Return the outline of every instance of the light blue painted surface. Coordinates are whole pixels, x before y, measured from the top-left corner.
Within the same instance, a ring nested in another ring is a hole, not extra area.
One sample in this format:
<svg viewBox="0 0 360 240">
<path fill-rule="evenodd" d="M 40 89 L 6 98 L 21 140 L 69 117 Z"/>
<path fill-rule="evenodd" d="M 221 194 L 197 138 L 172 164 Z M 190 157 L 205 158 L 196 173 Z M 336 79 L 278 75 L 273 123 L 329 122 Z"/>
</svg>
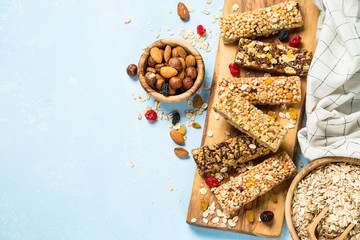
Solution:
<svg viewBox="0 0 360 240">
<path fill-rule="evenodd" d="M 192 159 L 180 160 L 173 155 L 173 148 L 177 146 L 170 140 L 168 122 L 163 120 L 151 125 L 145 119 L 137 120 L 137 114 L 148 105 L 153 106 L 153 99 L 142 103 L 132 100 L 131 95 L 146 95 L 137 80 L 129 78 L 124 71 L 129 63 L 137 63 L 142 52 L 141 45 L 154 42 L 157 32 L 161 34 L 159 38 L 170 37 L 164 26 L 169 25 L 175 37 L 180 38 L 179 27 L 183 23 L 176 14 L 177 1 L 150 1 L 20 0 L 1 0 L 0 5 L 0 234 L 0 240 L 25 239 L 216 239 L 258 239 L 250 236 L 189 226 L 185 222 L 195 169 Z M 198 24 L 213 28 L 213 38 L 208 41 L 213 49 L 209 54 L 201 50 L 206 66 L 205 84 L 210 85 L 215 61 L 218 38 L 218 25 L 210 23 L 222 2 L 215 0 L 209 5 L 202 1 L 184 1 L 188 6 L 196 8 L 189 22 L 184 24 L 186 30 L 195 30 Z M 200 146 L 202 131 L 190 128 L 187 134 L 186 149 Z M 187 107 L 186 102 L 175 104 L 162 104 L 162 109 L 167 113 L 176 110 L 182 113 L 181 123 L 187 122 L 183 112 Z M 281 239 L 291 239 L 285 225 Z M 195 120 L 203 125 L 206 118 L 204 113 Z M 210 92 L 202 90 L 201 96 L 207 100 Z M 123 22 L 127 16 L 133 20 L 127 26 Z M 202 9 L 210 9 L 211 15 L 201 14 Z M 168 184 L 174 186 L 174 191 L 169 191 Z M 130 168 L 130 162 L 134 162 L 136 167 Z"/>
</svg>

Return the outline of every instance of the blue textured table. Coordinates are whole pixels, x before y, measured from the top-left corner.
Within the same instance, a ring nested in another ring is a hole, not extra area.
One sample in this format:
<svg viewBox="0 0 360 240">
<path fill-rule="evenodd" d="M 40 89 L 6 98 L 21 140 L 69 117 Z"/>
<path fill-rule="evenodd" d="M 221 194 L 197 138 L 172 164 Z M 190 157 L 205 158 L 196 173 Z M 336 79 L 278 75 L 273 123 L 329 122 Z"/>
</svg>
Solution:
<svg viewBox="0 0 360 240">
<path fill-rule="evenodd" d="M 206 66 L 205 85 L 211 85 L 219 33 L 218 22 L 212 24 L 213 16 L 224 2 L 215 0 L 210 5 L 204 0 L 184 3 L 195 9 L 189 22 L 183 23 L 176 14 L 177 1 L 98 1 L 60 0 L 46 1 L 2 0 L 0 4 L 0 208 L 0 239 L 161 239 L 256 239 L 256 237 L 189 226 L 185 222 L 195 169 L 192 159 L 178 159 L 173 152 L 175 145 L 169 136 L 168 121 L 162 120 L 152 125 L 143 118 L 138 121 L 137 116 L 147 105 L 153 106 L 154 99 L 142 102 L 132 99 L 132 94 L 145 97 L 145 93 L 137 80 L 127 76 L 125 70 L 128 64 L 138 62 L 144 44 L 148 45 L 155 41 L 158 33 L 160 38 L 172 37 L 181 38 L 178 27 L 183 24 L 186 30 L 195 30 L 198 24 L 213 28 L 213 36 L 209 41 L 212 50 L 208 52 L 201 50 Z M 188 150 L 200 146 L 202 129 L 188 128 L 186 146 Z M 177 109 L 182 115 L 181 123 L 186 123 L 184 111 L 189 108 L 185 102 L 174 104 L 162 103 L 161 108 L 166 114 Z M 285 225 L 281 239 L 291 239 Z M 206 118 L 204 114 L 196 117 L 196 121 L 203 125 Z M 203 89 L 201 96 L 207 101 L 210 92 Z M 123 24 L 126 17 L 131 18 L 130 24 Z M 202 14 L 203 9 L 211 11 L 210 15 Z M 175 189 L 170 192 L 168 185 Z"/>
</svg>

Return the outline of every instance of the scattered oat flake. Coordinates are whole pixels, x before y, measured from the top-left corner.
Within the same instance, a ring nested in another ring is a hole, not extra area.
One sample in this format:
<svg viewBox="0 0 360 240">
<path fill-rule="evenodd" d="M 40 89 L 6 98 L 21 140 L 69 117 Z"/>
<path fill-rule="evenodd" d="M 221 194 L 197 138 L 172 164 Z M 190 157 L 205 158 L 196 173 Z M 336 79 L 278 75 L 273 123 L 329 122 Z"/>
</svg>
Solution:
<svg viewBox="0 0 360 240">
<path fill-rule="evenodd" d="M 196 10 L 194 8 L 190 7 L 188 7 L 188 11 L 190 12 L 194 12 Z"/>
<path fill-rule="evenodd" d="M 172 191 L 173 191 L 173 187 L 170 185 L 168 185 L 169 190 Z"/>
<path fill-rule="evenodd" d="M 157 39 L 160 35 L 159 32 L 156 36 Z"/>
<path fill-rule="evenodd" d="M 181 124 L 179 122 L 174 125 L 174 129 L 178 130 L 180 128 Z"/>
<path fill-rule="evenodd" d="M 215 15 L 214 13 L 214 18 L 217 19 L 221 16 L 219 15 L 221 14 L 217 13 Z"/>
<path fill-rule="evenodd" d="M 149 100 L 150 98 L 150 97 L 149 93 L 146 93 L 146 100 Z"/>
<path fill-rule="evenodd" d="M 219 7 L 219 11 L 223 11 L 223 5 L 222 5 L 220 6 Z"/>
<path fill-rule="evenodd" d="M 212 219 L 212 222 L 216 224 L 219 223 L 220 220 L 219 217 L 216 217 Z"/>
<path fill-rule="evenodd" d="M 213 1 L 211 0 L 206 0 L 206 3 L 209 4 Z"/>
<path fill-rule="evenodd" d="M 279 116 L 284 119 L 285 118 L 286 118 L 285 114 L 283 112 L 279 112 Z"/>
<path fill-rule="evenodd" d="M 208 130 L 207 134 L 210 138 L 213 137 L 213 132 L 210 130 Z"/>
<path fill-rule="evenodd" d="M 191 221 L 193 223 L 194 223 L 198 220 L 196 218 L 192 218 Z"/>
<path fill-rule="evenodd" d="M 168 10 L 169 14 L 172 14 L 172 10 L 170 9 Z"/>
<path fill-rule="evenodd" d="M 133 93 L 132 95 L 132 99 L 136 100 L 137 98 Z"/>
<path fill-rule="evenodd" d="M 285 128 L 290 129 L 294 128 L 295 127 L 294 124 L 290 123 L 288 123 L 285 127 Z"/>
<path fill-rule="evenodd" d="M 131 22 L 131 19 L 129 18 L 125 18 L 124 23 L 125 24 L 127 24 Z"/>
<path fill-rule="evenodd" d="M 169 32 L 170 37 L 171 36 L 174 35 L 174 32 Z"/>
<path fill-rule="evenodd" d="M 165 30 L 168 31 L 170 31 L 170 27 L 169 26 L 165 26 Z"/>
<path fill-rule="evenodd" d="M 200 191 L 200 192 L 202 195 L 206 195 L 207 191 L 205 188 L 201 188 Z"/>
<path fill-rule="evenodd" d="M 230 220 L 229 218 L 228 223 L 230 226 L 231 227 L 235 227 L 236 225 L 236 224 L 231 218 Z"/>
<path fill-rule="evenodd" d="M 142 114 L 140 113 L 139 112 L 137 118 L 140 120 L 142 118 Z"/>
<path fill-rule="evenodd" d="M 235 218 L 234 216 L 232 220 L 236 223 L 238 221 L 239 217 L 237 216 L 235 216 Z"/>
<path fill-rule="evenodd" d="M 204 88 L 206 90 L 210 90 L 211 87 L 209 85 L 205 85 Z"/>
<path fill-rule="evenodd" d="M 207 15 L 209 15 L 211 12 L 210 11 L 205 9 L 206 10 L 204 10 L 201 12 Z"/>
<path fill-rule="evenodd" d="M 203 221 L 206 225 L 208 222 L 209 221 L 205 218 L 203 218 Z"/>
<path fill-rule="evenodd" d="M 237 11 L 239 9 L 239 5 L 237 4 L 233 4 L 232 8 L 233 12 Z"/>
<path fill-rule="evenodd" d="M 131 169 L 132 168 L 134 167 L 134 162 L 130 162 Z"/>
<path fill-rule="evenodd" d="M 142 45 L 141 49 L 144 50 L 147 48 L 147 45 Z"/>
<path fill-rule="evenodd" d="M 290 113 L 288 112 L 287 111 L 285 115 L 287 119 L 288 119 L 292 118 L 290 117 Z"/>
<path fill-rule="evenodd" d="M 249 144 L 249 148 L 254 149 L 256 149 L 256 145 L 254 144 Z"/>
<path fill-rule="evenodd" d="M 173 125 L 170 121 L 169 126 L 171 128 L 173 128 Z"/>
</svg>

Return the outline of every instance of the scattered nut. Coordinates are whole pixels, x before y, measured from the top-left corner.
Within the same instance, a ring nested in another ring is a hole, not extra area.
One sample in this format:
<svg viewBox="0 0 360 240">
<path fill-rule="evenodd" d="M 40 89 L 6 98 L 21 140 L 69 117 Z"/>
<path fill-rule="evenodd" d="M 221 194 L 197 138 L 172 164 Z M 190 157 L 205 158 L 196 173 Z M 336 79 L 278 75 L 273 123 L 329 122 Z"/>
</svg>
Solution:
<svg viewBox="0 0 360 240">
<path fill-rule="evenodd" d="M 127 68 L 127 74 L 132 77 L 133 77 L 137 75 L 137 66 L 134 64 L 130 64 Z"/>
<path fill-rule="evenodd" d="M 175 148 L 174 151 L 175 155 L 179 157 L 183 157 L 188 156 L 189 153 L 186 149 L 179 147 Z"/>
<path fill-rule="evenodd" d="M 180 18 L 184 21 L 188 21 L 189 19 L 189 11 L 184 3 L 180 2 L 179 1 L 177 8 L 177 12 Z"/>
</svg>

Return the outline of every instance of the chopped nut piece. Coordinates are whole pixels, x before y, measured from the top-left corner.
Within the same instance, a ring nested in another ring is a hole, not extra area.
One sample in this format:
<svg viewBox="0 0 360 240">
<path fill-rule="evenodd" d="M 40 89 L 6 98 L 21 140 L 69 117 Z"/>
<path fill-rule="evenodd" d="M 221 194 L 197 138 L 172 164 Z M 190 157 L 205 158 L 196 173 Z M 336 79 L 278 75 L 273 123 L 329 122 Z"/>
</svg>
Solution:
<svg viewBox="0 0 360 240">
<path fill-rule="evenodd" d="M 235 3 L 234 5 L 233 3 L 232 10 L 234 12 L 235 12 L 239 9 L 239 5 Z"/>
<path fill-rule="evenodd" d="M 132 168 L 134 167 L 134 162 L 130 162 L 131 169 Z"/>
<path fill-rule="evenodd" d="M 211 12 L 208 10 L 204 10 L 201 12 L 207 15 L 209 15 Z"/>
<path fill-rule="evenodd" d="M 124 23 L 125 24 L 127 24 L 131 22 L 131 19 L 129 18 L 125 18 Z"/>
<path fill-rule="evenodd" d="M 142 118 L 142 114 L 140 113 L 139 112 L 137 118 L 140 120 Z"/>
<path fill-rule="evenodd" d="M 207 134 L 210 138 L 213 137 L 213 132 L 210 130 L 208 130 Z"/>
<path fill-rule="evenodd" d="M 169 190 L 172 191 L 173 191 L 173 187 L 170 185 L 168 185 Z"/>
</svg>

